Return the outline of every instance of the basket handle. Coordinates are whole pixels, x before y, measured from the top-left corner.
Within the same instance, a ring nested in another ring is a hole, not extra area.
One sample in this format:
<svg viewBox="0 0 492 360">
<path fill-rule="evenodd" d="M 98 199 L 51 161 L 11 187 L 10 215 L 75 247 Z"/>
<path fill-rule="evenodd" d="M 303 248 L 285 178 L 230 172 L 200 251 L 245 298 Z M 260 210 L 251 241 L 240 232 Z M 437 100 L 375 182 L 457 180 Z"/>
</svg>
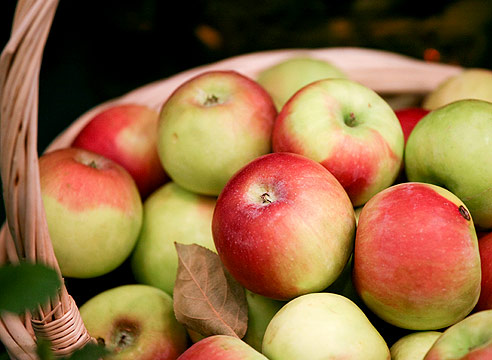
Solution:
<svg viewBox="0 0 492 360">
<path fill-rule="evenodd" d="M 62 285 L 57 295 L 48 304 L 40 304 L 37 310 L 23 316 L 14 316 L 10 314 L 3 314 L 0 318 L 0 338 L 5 345 L 10 356 L 15 359 L 36 359 L 35 346 L 36 340 L 40 338 L 51 341 L 55 356 L 66 356 L 92 340 L 81 320 L 79 311 L 64 284 L 52 246 L 41 196 L 37 147 L 37 131 L 39 76 L 43 51 L 59 0 L 19 0 L 15 12 L 10 40 L 5 47 L 0 57 L 0 168 L 6 214 L 6 222 L 0 231 L 0 265 L 8 263 L 14 264 L 23 261 L 44 264 L 53 268 L 59 273 Z"/>
</svg>

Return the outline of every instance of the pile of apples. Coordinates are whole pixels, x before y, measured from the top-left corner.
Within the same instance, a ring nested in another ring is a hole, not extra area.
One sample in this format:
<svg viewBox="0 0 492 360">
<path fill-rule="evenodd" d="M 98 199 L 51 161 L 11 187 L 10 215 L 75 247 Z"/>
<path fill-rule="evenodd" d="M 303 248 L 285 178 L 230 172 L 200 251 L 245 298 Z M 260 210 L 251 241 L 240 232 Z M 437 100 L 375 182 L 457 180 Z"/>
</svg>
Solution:
<svg viewBox="0 0 492 360">
<path fill-rule="evenodd" d="M 440 85 L 418 108 L 395 109 L 375 91 L 354 81 L 330 63 L 312 58 L 293 58 L 264 70 L 255 80 L 232 70 L 204 72 L 177 87 L 158 112 L 141 104 L 117 104 L 100 112 L 81 130 L 70 147 L 43 154 L 39 162 L 42 195 L 54 251 L 64 278 L 92 279 L 110 273 L 128 260 L 137 282 L 106 289 L 79 307 L 88 332 L 109 350 L 113 359 L 258 359 L 283 360 L 348 359 L 380 360 L 492 359 L 492 127 L 492 71 L 470 69 Z M 237 284 L 230 289 L 215 277 L 206 278 L 202 296 L 191 299 L 180 287 L 180 300 L 191 302 L 193 325 L 183 320 L 177 308 L 178 284 L 199 283 L 192 275 L 210 276 L 212 270 L 224 273 L 223 281 Z M 234 329 L 235 324 L 216 324 L 225 308 L 239 309 L 232 322 L 247 321 L 247 328 L 229 333 L 218 329 Z M 205 256 L 178 255 L 177 245 L 193 245 L 196 252 L 206 251 Z M 226 305 L 236 295 L 247 309 Z M 208 306 L 218 313 L 211 318 L 197 310 Z M 210 303 L 224 300 L 224 308 L 214 308 Z"/>
</svg>

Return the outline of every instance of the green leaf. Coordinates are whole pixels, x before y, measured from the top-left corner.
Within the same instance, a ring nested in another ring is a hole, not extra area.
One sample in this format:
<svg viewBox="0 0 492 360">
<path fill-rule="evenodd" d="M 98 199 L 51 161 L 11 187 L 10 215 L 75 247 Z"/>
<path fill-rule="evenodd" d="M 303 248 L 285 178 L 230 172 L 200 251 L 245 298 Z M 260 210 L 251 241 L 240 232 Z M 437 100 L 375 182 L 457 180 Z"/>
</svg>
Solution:
<svg viewBox="0 0 492 360">
<path fill-rule="evenodd" d="M 47 302 L 49 298 L 55 295 L 61 285 L 60 279 L 56 271 L 53 269 L 41 264 L 22 263 L 18 265 L 7 265 L 0 267 L 0 298 L 0 311 L 6 311 L 20 314 L 27 310 L 32 310 L 39 304 Z"/>
<path fill-rule="evenodd" d="M 49 341 L 38 341 L 37 346 L 36 352 L 40 360 L 55 360 L 54 355 L 51 349 L 51 345 Z"/>
<path fill-rule="evenodd" d="M 109 351 L 102 345 L 91 343 L 89 343 L 81 349 L 76 351 L 70 356 L 64 359 L 71 360 L 95 360 L 100 359 L 109 354 Z"/>
</svg>

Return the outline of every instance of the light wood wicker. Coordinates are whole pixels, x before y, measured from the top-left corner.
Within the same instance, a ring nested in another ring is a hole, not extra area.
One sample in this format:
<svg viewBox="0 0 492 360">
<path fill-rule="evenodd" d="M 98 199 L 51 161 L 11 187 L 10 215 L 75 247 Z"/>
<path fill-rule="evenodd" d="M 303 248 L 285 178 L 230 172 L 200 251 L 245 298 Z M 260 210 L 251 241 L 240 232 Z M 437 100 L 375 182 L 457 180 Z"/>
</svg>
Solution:
<svg viewBox="0 0 492 360">
<path fill-rule="evenodd" d="M 40 66 L 44 47 L 59 0 L 19 0 L 15 14 L 11 37 L 0 58 L 0 167 L 7 221 L 0 231 L 0 265 L 25 261 L 47 264 L 60 272 L 50 241 L 40 191 L 37 145 L 37 125 L 38 91 Z M 254 78 L 262 69 L 291 56 L 306 55 L 330 61 L 344 71 L 353 79 L 387 96 L 411 94 L 422 95 L 435 88 L 442 80 L 461 71 L 458 66 L 430 63 L 387 52 L 356 48 L 326 48 L 322 49 L 293 49 L 254 53 L 231 58 L 212 64 L 205 65 L 150 84 L 94 108 L 74 120 L 73 124 L 55 139 L 47 150 L 68 146 L 77 133 L 94 114 L 111 105 L 124 102 L 140 103 L 158 109 L 174 89 L 185 80 L 203 71 L 215 69 L 232 69 Z M 24 316 L 2 314 L 0 318 L 0 339 L 13 359 L 36 359 L 35 348 L 37 339 L 46 338 L 52 341 L 57 355 L 64 356 L 92 341 L 81 320 L 77 306 L 63 285 L 58 295 L 47 304 L 41 304 L 37 310 Z"/>
</svg>

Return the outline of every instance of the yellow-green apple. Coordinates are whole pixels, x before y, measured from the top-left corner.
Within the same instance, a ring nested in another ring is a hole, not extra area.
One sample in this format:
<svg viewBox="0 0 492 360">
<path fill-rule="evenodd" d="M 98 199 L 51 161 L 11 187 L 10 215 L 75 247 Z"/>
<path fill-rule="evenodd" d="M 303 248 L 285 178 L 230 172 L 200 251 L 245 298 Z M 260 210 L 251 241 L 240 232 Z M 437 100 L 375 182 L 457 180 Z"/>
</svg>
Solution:
<svg viewBox="0 0 492 360">
<path fill-rule="evenodd" d="M 425 97 L 421 106 L 430 110 L 434 110 L 457 100 L 470 99 L 477 99 L 492 102 L 492 70 L 479 68 L 469 68 L 464 70 L 460 73 L 446 79 Z"/>
<path fill-rule="evenodd" d="M 268 360 L 266 357 L 249 345 L 240 339 L 236 337 L 225 335 L 213 335 L 202 339 L 191 346 L 177 359 L 180 360 Z"/>
<path fill-rule="evenodd" d="M 135 182 L 125 169 L 113 161 L 95 153 L 77 148 L 64 148 L 43 154 L 40 158 L 39 164 L 41 192 L 46 215 L 51 242 L 63 276 L 78 278 L 89 278 L 106 274 L 120 266 L 129 256 L 137 240 L 142 221 L 142 201 Z"/>
<path fill-rule="evenodd" d="M 248 305 L 248 325 L 246 333 L 242 340 L 257 350 L 261 352 L 264 334 L 269 323 L 273 317 L 286 302 L 276 300 L 256 294 L 248 290 L 245 290 L 246 298 Z"/>
<path fill-rule="evenodd" d="M 167 176 L 160 162 L 157 152 L 157 130 L 158 112 L 144 105 L 136 104 L 118 104 L 105 109 L 96 115 L 82 128 L 73 141 L 72 146 L 89 150 L 104 156 L 116 162 L 125 168 L 135 180 L 141 195 L 144 199 L 152 192 L 167 181 Z"/>
<path fill-rule="evenodd" d="M 206 195 L 218 195 L 231 176 L 244 165 L 255 158 L 271 151 L 271 133 L 277 112 L 270 96 L 257 82 L 235 71 L 207 71 L 190 79 L 177 88 L 170 96 L 161 109 L 158 130 L 158 152 L 164 168 L 170 177 L 179 185 L 188 190 Z"/>
<path fill-rule="evenodd" d="M 426 354 L 435 342 L 442 334 L 442 332 L 436 331 L 420 331 L 418 332 L 413 332 L 404 336 L 399 339 L 390 347 L 391 359 L 394 360 L 423 360 Z"/>
<path fill-rule="evenodd" d="M 389 360 L 391 355 L 385 341 L 360 308 L 350 300 L 340 295 L 331 293 L 311 293 L 295 298 L 282 307 L 272 319 L 265 332 L 262 348 L 263 354 L 271 360 L 311 360 L 332 359 Z"/>
<path fill-rule="evenodd" d="M 468 316 L 459 322 L 446 329 L 443 333 L 435 342 L 425 356 L 423 360 L 487 360 L 492 359 L 492 310 L 484 310 Z"/>
<path fill-rule="evenodd" d="M 492 232 L 480 237 L 478 243 L 481 261 L 482 280 L 481 281 L 481 291 L 479 299 L 477 304 L 475 308 L 476 311 L 492 309 Z"/>
<path fill-rule="evenodd" d="M 342 70 L 332 63 L 328 61 L 308 56 L 296 56 L 282 61 L 271 66 L 261 71 L 257 77 L 258 83 L 263 86 L 272 97 L 278 111 L 280 111 L 289 98 L 293 96 L 298 90 L 312 82 L 327 78 L 347 78 L 347 76 Z"/>
<path fill-rule="evenodd" d="M 185 244 L 195 243 L 215 251 L 211 228 L 212 219 L 216 198 L 197 194 L 184 189 L 172 181 L 170 181 L 152 193 L 144 202 L 142 228 L 138 240 L 131 258 L 131 266 L 133 274 L 138 282 L 157 287 L 172 295 L 178 267 L 178 258 L 174 242 Z"/>
<path fill-rule="evenodd" d="M 146 359 L 175 360 L 188 348 L 187 333 L 183 326 L 176 320 L 173 309 L 173 301 L 170 295 L 159 289 L 147 285 L 137 284 L 128 284 L 106 290 L 92 297 L 80 307 L 80 313 L 83 321 L 90 335 L 94 338 L 110 352 L 108 359 L 148 360 Z"/>
<path fill-rule="evenodd" d="M 301 155 L 289 153 L 270 153 L 257 158 L 246 165 L 231 178 L 218 198 L 212 222 L 212 232 L 217 251 L 224 265 L 234 278 L 248 290 L 261 295 L 279 300 L 287 300 L 299 295 L 324 289 L 338 277 L 348 260 L 353 248 L 355 225 L 354 209 L 345 191 L 331 173 L 318 163 Z"/>
<path fill-rule="evenodd" d="M 408 139 L 405 150 L 405 169 L 408 180 L 431 183 L 445 187 L 462 200 L 470 211 L 476 226 L 485 229 L 492 229 L 492 159 L 490 155 L 492 147 L 492 103 L 479 100 L 460 100 L 444 106 L 429 113 L 416 125 Z"/>
<path fill-rule="evenodd" d="M 416 125 L 423 117 L 429 113 L 429 110 L 419 107 L 408 107 L 406 108 L 396 109 L 395 113 L 399 121 L 403 131 L 404 139 L 405 145 L 409 136 L 413 129 Z"/>
<path fill-rule="evenodd" d="M 404 146 L 404 139 L 401 126 L 393 110 L 385 100 L 372 90 L 356 82 L 345 79 L 324 79 L 309 84 L 297 92 L 284 106 L 275 121 L 272 137 L 273 152 L 291 152 L 303 155 L 320 163 L 334 175 L 347 192 L 354 206 L 360 206 L 376 193 L 393 184 L 400 170 Z"/>
<path fill-rule="evenodd" d="M 472 219 L 466 207 L 460 199 L 444 188 L 434 185 L 422 183 L 402 183 L 388 188 L 377 194 L 365 204 L 360 215 L 355 241 L 353 279 L 357 292 L 369 309 L 386 322 L 402 328 L 413 330 L 436 330 L 453 324 L 461 320 L 473 309 L 479 297 L 481 276 L 480 261 L 477 239 Z"/>
</svg>

